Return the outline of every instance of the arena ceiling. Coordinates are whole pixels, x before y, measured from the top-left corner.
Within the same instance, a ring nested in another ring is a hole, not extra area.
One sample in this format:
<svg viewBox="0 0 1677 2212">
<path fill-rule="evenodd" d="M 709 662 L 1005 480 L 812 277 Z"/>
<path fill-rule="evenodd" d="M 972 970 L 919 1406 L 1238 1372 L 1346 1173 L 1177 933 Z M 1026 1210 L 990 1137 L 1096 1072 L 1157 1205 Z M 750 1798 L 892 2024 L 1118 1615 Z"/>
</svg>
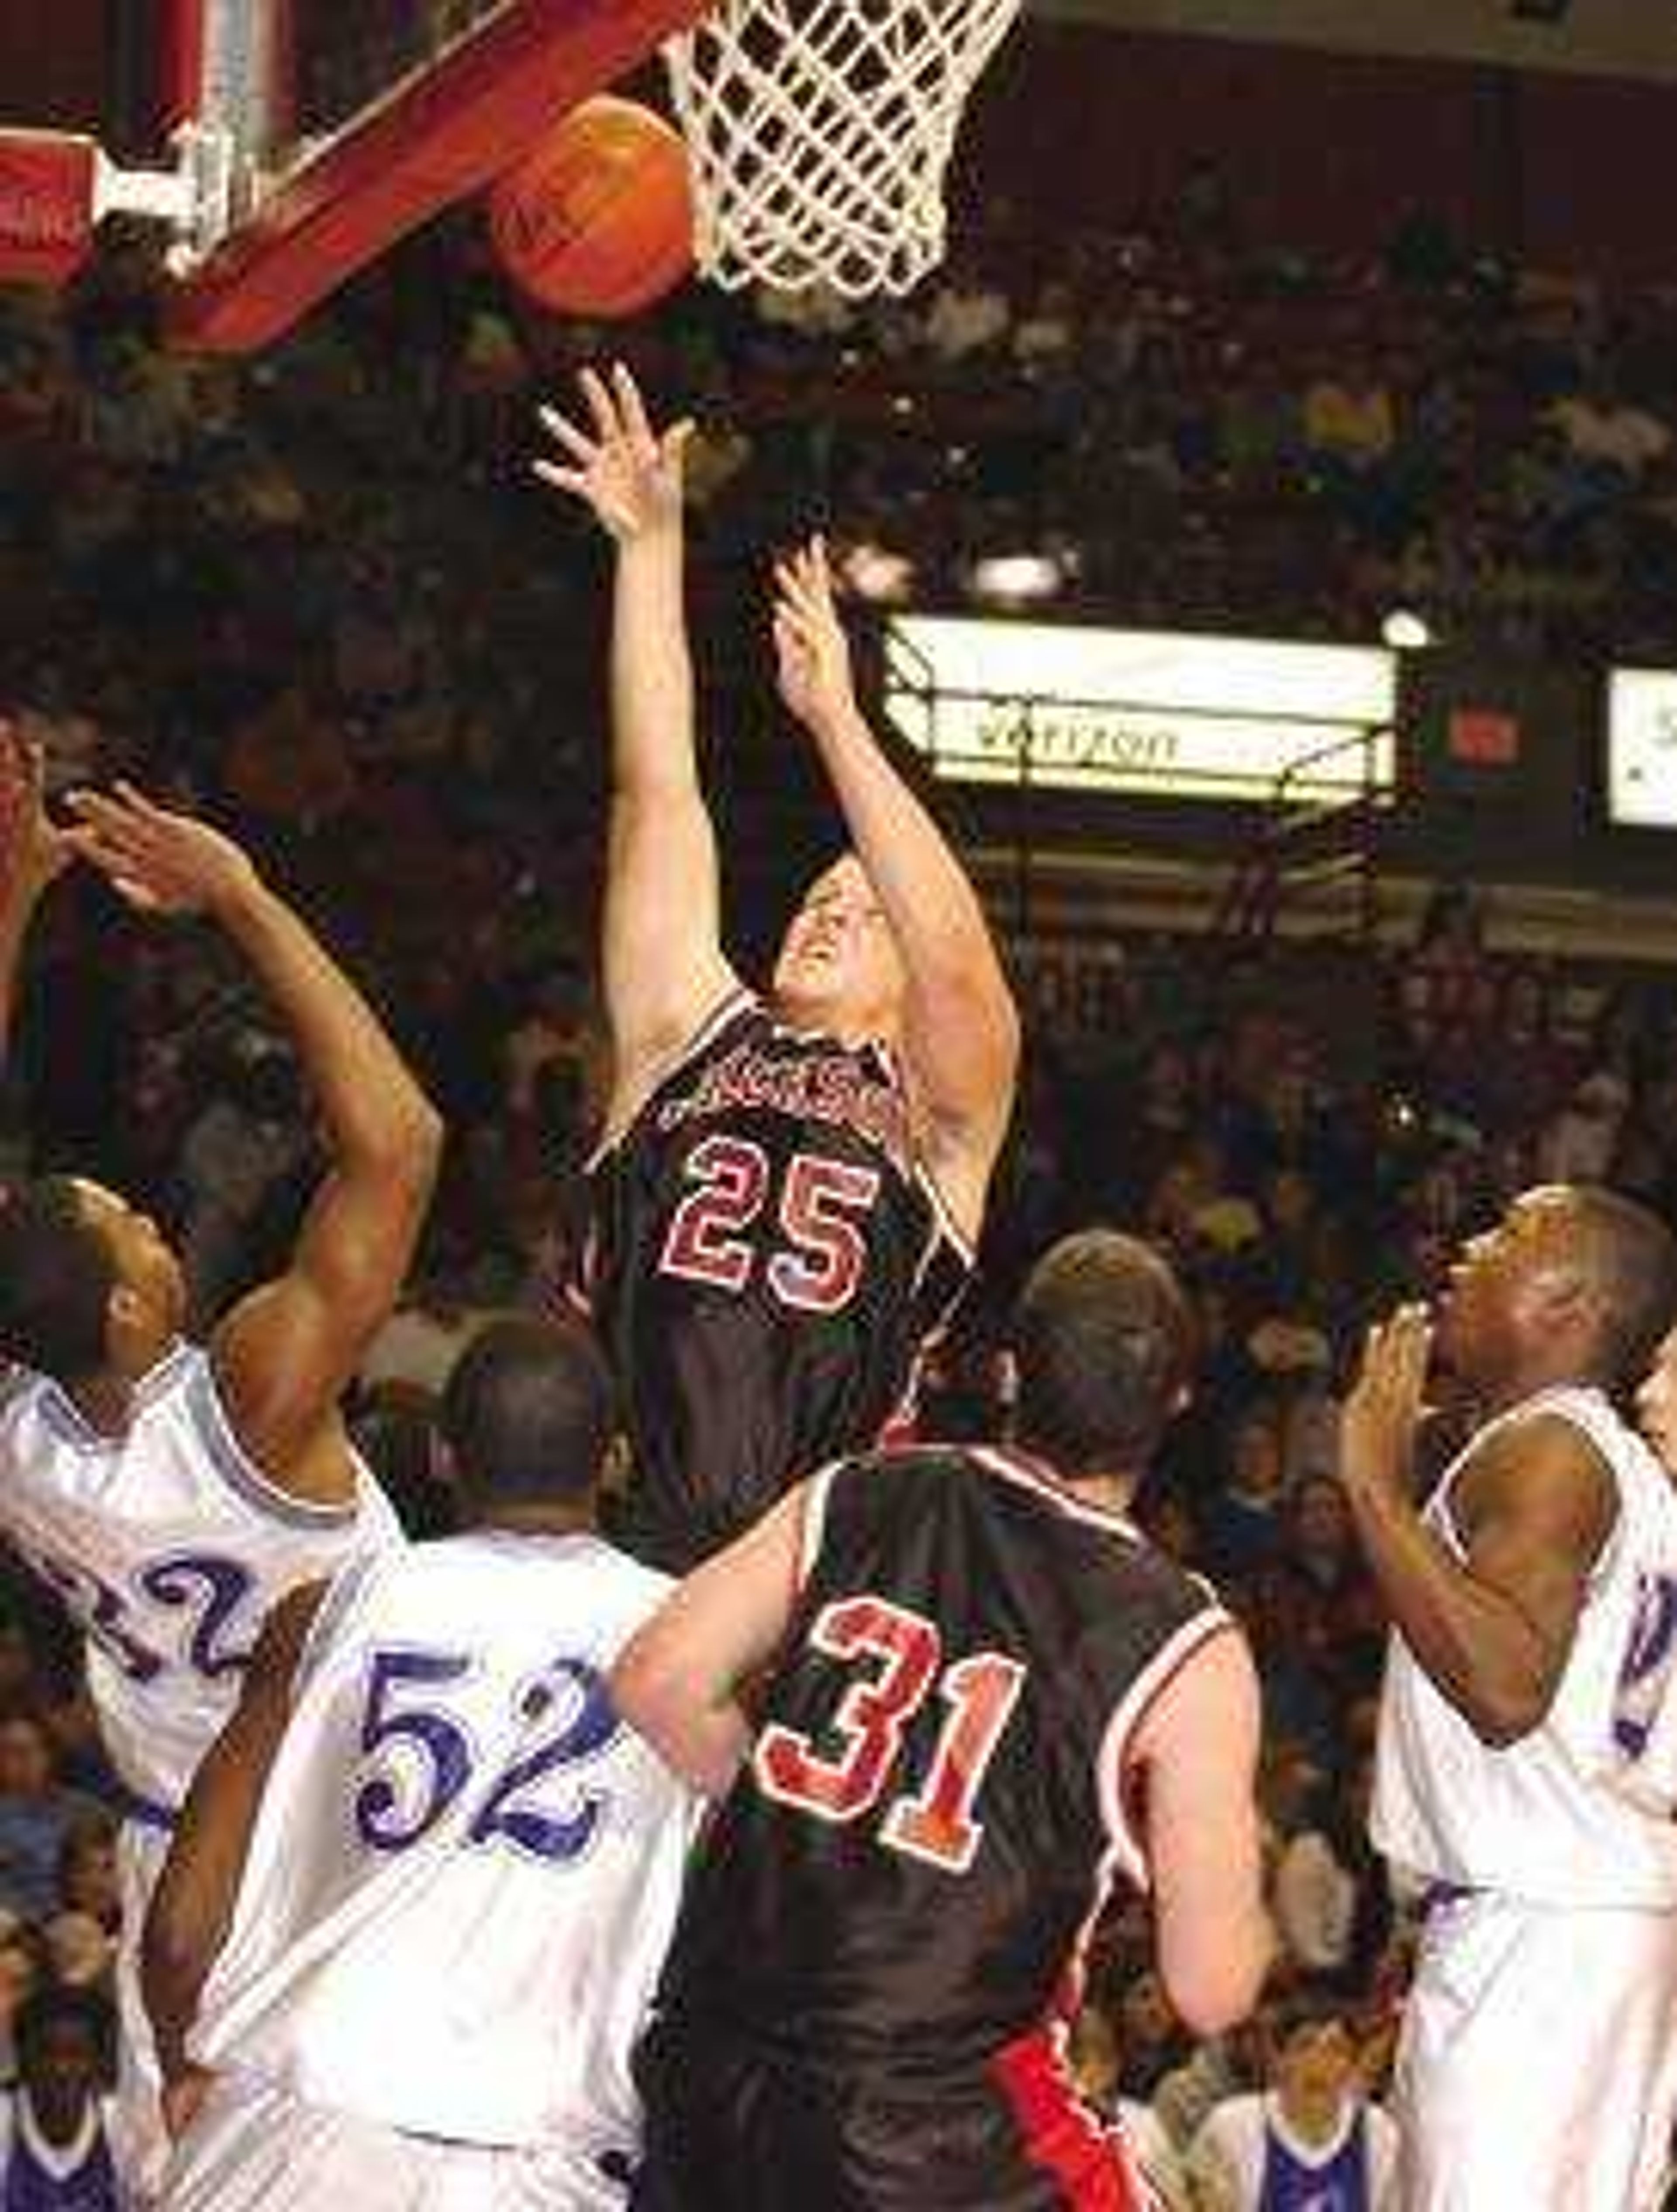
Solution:
<svg viewBox="0 0 1677 2212">
<path fill-rule="evenodd" d="M 1077 19 L 1127 28 L 1174 32 L 1361 51 L 1457 58 L 1523 69 L 1541 68 L 1677 81 L 1677 0 L 1030 0 L 1032 12 L 1045 18 Z"/>
</svg>

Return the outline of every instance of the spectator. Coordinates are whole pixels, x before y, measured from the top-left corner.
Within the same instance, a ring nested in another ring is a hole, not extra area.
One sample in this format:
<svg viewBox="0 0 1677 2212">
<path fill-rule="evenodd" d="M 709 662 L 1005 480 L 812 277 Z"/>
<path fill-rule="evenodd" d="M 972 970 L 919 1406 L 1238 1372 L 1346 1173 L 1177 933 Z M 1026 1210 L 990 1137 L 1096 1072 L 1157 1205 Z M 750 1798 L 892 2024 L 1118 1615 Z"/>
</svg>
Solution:
<svg viewBox="0 0 1677 2212">
<path fill-rule="evenodd" d="M 1099 2005 L 1085 2002 L 1072 2027 L 1070 2043 L 1071 2063 L 1079 2089 L 1087 2103 L 1111 2126 L 1156 2197 L 1162 2212 L 1194 2212 L 1193 2202 L 1178 2151 L 1164 2125 L 1150 2106 L 1119 2094 L 1119 2051 L 1110 2021 Z"/>
<path fill-rule="evenodd" d="M 1230 2099 L 1213 2110 L 1190 2147 L 1188 2165 L 1201 2212 L 1262 2212 L 1274 2204 L 1307 2203 L 1329 2207 L 1368 2206 L 1370 2212 L 1396 2212 L 1396 2133 L 1388 2118 L 1364 2094 L 1356 2038 L 1344 2016 L 1317 2000 L 1301 1998 L 1276 2004 L 1265 2024 L 1268 2057 L 1266 2089 Z"/>
<path fill-rule="evenodd" d="M 1225 1437 L 1225 1470 L 1224 1486 L 1204 1500 L 1200 1515 L 1200 1556 L 1207 1571 L 1220 1583 L 1243 1583 L 1258 1577 L 1279 1555 L 1283 1533 L 1280 1509 L 1284 1463 L 1280 1422 L 1274 1405 L 1249 1405 L 1232 1420 Z"/>
<path fill-rule="evenodd" d="M 103 2096 L 111 2075 L 112 2015 L 105 2001 L 84 1990 L 54 1990 L 36 1995 L 18 2012 L 15 2029 L 20 2079 L 0 2110 L 0 2203 L 38 2212 L 125 2212 L 107 2135 L 109 2118 Z"/>
<path fill-rule="evenodd" d="M 31 1714 L 15 1713 L 0 1722 L 0 1908 L 27 1920 L 39 1920 L 52 1911 L 58 1895 L 59 1864 L 68 1838 L 78 1825 L 97 1815 L 98 1808 L 87 1799 L 58 1785 L 54 1753 L 44 1725 Z"/>
</svg>

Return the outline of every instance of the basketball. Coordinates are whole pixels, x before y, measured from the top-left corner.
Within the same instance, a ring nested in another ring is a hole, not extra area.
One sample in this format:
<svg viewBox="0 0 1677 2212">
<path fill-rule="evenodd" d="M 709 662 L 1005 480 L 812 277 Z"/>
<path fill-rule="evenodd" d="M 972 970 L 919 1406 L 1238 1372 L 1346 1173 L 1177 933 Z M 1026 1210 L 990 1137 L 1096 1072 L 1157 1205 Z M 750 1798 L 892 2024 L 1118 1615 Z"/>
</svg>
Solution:
<svg viewBox="0 0 1677 2212">
<path fill-rule="evenodd" d="M 513 281 L 532 300 L 554 313 L 606 319 L 630 316 L 663 296 L 687 275 L 693 258 L 693 223 L 687 149 L 680 133 L 649 108 L 623 99 L 601 95 L 575 108 L 495 185 L 489 198 L 490 231 L 496 254 Z"/>
</svg>

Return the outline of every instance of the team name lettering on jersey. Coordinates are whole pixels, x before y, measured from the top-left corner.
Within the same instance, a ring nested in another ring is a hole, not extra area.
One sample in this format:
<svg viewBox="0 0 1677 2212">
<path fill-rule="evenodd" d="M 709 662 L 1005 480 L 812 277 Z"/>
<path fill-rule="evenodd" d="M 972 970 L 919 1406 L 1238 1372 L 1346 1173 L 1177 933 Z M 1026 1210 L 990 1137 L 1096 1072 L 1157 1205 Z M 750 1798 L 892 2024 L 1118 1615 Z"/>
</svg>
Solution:
<svg viewBox="0 0 1677 2212">
<path fill-rule="evenodd" d="M 848 1129 L 886 1155 L 902 1175 L 912 1173 L 913 1156 L 908 1115 L 903 1094 L 889 1082 L 870 1075 L 852 1054 L 831 1053 L 793 1060 L 769 1058 L 748 1042 L 740 1044 L 702 1071 L 692 1090 L 664 1103 L 658 1115 L 659 1127 L 669 1132 L 690 1121 L 720 1115 L 735 1109 L 769 1109 L 799 1120 L 811 1120 Z"/>
</svg>

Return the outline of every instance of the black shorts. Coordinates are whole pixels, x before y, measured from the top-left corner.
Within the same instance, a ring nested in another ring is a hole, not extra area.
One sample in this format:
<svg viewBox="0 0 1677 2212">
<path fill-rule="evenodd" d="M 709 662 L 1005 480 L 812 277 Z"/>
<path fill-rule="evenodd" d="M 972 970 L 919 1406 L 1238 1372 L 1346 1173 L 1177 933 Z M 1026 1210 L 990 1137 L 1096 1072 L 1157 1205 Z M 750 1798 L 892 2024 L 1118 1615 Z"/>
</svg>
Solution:
<svg viewBox="0 0 1677 2212">
<path fill-rule="evenodd" d="M 1072 2092 L 1046 2037 L 1016 2045 L 989 2071 L 937 2091 L 842 2080 L 744 2047 L 714 2029 L 654 2027 L 641 2047 L 636 2067 L 646 2106 L 645 2156 L 632 2212 L 1139 2212 L 1147 2201 L 1120 2145 Z"/>
</svg>

